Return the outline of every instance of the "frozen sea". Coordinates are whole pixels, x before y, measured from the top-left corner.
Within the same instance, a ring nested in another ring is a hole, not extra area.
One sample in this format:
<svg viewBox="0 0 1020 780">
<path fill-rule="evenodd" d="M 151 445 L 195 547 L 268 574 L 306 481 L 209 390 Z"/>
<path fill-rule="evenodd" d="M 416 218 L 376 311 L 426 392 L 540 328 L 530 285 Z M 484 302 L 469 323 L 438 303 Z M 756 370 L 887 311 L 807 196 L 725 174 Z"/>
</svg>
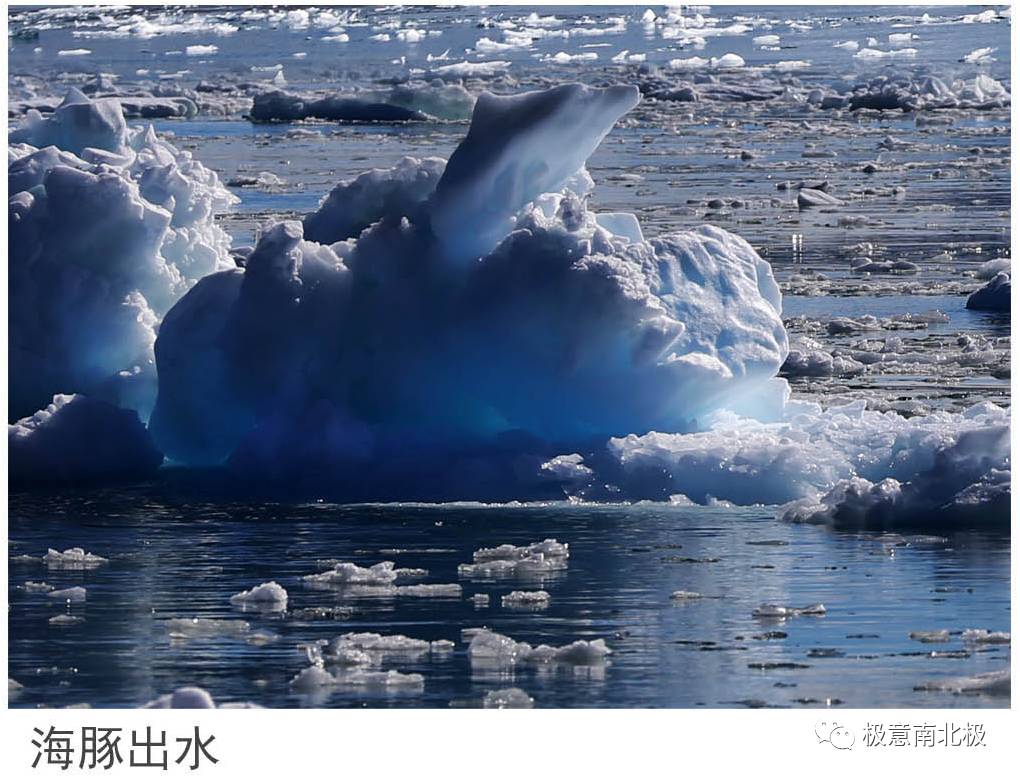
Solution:
<svg viewBox="0 0 1020 780">
<path fill-rule="evenodd" d="M 969 529 L 903 537 L 849 534 L 778 523 L 773 508 L 551 505 L 358 505 L 246 502 L 170 474 L 143 486 L 59 494 L 25 493 L 10 497 L 9 676 L 21 684 L 12 706 L 136 706 L 182 685 L 200 684 L 220 702 L 250 701 L 265 706 L 478 706 L 487 691 L 519 686 L 541 707 L 944 707 L 1009 706 L 1009 696 L 918 690 L 928 683 L 1008 668 L 1010 645 L 964 642 L 964 629 L 1010 630 L 1009 530 Z M 253 91 L 279 86 L 296 92 L 386 90 L 450 64 L 499 62 L 491 77 L 466 79 L 467 90 L 521 91 L 571 81 L 640 84 L 648 97 L 623 119 L 589 161 L 598 208 L 634 212 L 649 236 L 710 222 L 742 235 L 771 263 L 784 293 L 784 316 L 792 341 L 839 356 L 886 355 L 862 375 L 789 376 L 795 395 L 833 403 L 854 399 L 907 415 L 1010 399 L 1009 317 L 964 308 L 984 262 L 1010 257 L 1010 108 L 885 111 L 820 110 L 809 98 L 813 90 L 841 92 L 876 79 L 1009 82 L 1010 20 L 983 7 L 701 8 L 703 45 L 660 22 L 642 22 L 646 7 L 545 7 L 325 9 L 296 15 L 244 13 L 244 9 L 14 9 L 9 16 L 10 124 L 24 107 L 54 105 L 68 87 L 103 81 L 95 94 L 190 96 L 199 107 L 192 117 L 152 119 L 155 129 L 231 182 L 242 202 L 221 219 L 237 246 L 251 245 L 264 223 L 310 211 L 337 181 L 409 156 L 448 155 L 467 131 L 466 119 L 403 123 L 254 123 L 245 118 Z M 287 684 L 307 663 L 297 646 L 356 630 L 456 642 L 453 652 L 387 661 L 382 667 L 424 675 L 422 690 L 296 694 Z M 604 666 L 519 668 L 513 673 L 471 668 L 460 631 L 480 625 L 533 644 L 604 638 L 612 652 Z M 358 598 L 339 589 L 312 589 L 299 578 L 323 570 L 324 559 L 427 569 L 421 583 L 461 583 L 462 598 Z M 570 544 L 569 566 L 542 581 L 459 578 L 456 568 L 481 547 L 536 542 L 551 537 Z M 289 590 L 289 612 L 241 612 L 228 597 L 270 579 Z M 183 640 L 169 636 L 166 620 L 197 617 L 248 620 L 248 630 Z M 60 569 L 26 557 L 77 546 L 109 559 L 94 570 Z M 840 207 L 799 210 L 793 182 L 824 180 Z M 824 602 L 826 614 L 778 621 L 752 618 L 752 610 L 766 602 L 796 606 Z M 501 607 L 501 595 L 540 588 L 551 594 L 546 610 L 522 611 Z M 654 78 L 703 92 L 697 103 L 651 97 Z M 745 61 L 739 68 L 670 69 L 671 60 L 722 58 L 731 52 Z M 87 600 L 67 605 L 24 583 L 87 587 Z M 862 274 L 853 270 L 860 259 L 913 263 L 910 271 Z M 525 46 L 504 47 L 507 29 L 546 30 Z M 832 328 L 833 319 L 877 318 L 860 328 Z M 943 630 L 944 642 L 920 642 L 909 634 Z M 671 600 L 678 590 L 699 592 L 701 600 Z M 471 595 L 489 594 L 489 606 L 475 608 Z"/>
</svg>

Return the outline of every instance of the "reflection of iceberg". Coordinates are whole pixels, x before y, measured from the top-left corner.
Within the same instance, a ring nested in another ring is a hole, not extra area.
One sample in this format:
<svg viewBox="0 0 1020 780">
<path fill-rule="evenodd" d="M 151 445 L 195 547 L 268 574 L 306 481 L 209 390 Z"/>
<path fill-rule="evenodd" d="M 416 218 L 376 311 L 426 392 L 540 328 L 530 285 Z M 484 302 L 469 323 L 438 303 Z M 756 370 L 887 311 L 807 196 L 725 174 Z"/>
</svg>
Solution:
<svg viewBox="0 0 1020 780">
<path fill-rule="evenodd" d="M 714 227 L 643 241 L 635 219 L 614 215 L 604 219 L 589 211 L 582 196 L 592 184 L 582 165 L 611 127 L 637 100 L 636 89 L 616 87 L 602 90 L 573 85 L 509 98 L 486 95 L 477 102 L 471 130 L 442 173 L 433 161 L 404 160 L 395 171 L 357 180 L 359 198 L 338 187 L 305 225 L 332 246 L 306 241 L 299 223 L 280 223 L 265 233 L 245 267 L 206 277 L 167 314 L 156 347 L 161 390 L 151 426 L 157 441 L 172 459 L 192 465 L 231 462 L 240 469 L 291 479 L 327 478 L 333 487 L 415 495 L 490 491 L 492 480 L 529 479 L 560 444 L 576 447 L 640 429 L 691 430 L 707 411 L 739 402 L 762 413 L 781 404 L 780 389 L 768 382 L 785 359 L 788 341 L 780 317 L 780 296 L 768 265 L 740 238 Z M 354 219 L 336 206 L 354 201 L 367 213 Z M 335 230 L 325 212 L 338 212 Z"/>
</svg>

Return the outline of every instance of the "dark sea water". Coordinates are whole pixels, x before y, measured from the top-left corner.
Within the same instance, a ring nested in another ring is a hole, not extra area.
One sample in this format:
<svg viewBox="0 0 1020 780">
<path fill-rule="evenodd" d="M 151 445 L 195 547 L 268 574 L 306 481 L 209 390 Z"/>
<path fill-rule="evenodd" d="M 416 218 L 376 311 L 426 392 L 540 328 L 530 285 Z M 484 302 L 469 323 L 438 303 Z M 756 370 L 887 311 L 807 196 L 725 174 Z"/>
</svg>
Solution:
<svg viewBox="0 0 1020 780">
<path fill-rule="evenodd" d="M 1009 668 L 1009 646 L 967 646 L 957 632 L 970 628 L 1010 630 L 1009 538 L 977 531 L 936 538 L 856 536 L 776 522 L 771 509 L 646 506 L 585 506 L 375 505 L 206 503 L 167 498 L 156 488 L 50 497 L 14 495 L 10 507 L 10 555 L 41 556 L 48 547 L 80 546 L 110 561 L 90 571 L 51 570 L 40 562 L 10 561 L 9 675 L 25 686 L 11 706 L 134 707 L 185 684 L 202 685 L 220 702 L 250 701 L 267 707 L 471 706 L 492 689 L 520 686 L 542 707 L 803 707 L 1003 707 L 1010 697 L 916 691 L 924 682 Z M 288 682 L 307 664 L 299 645 L 356 630 L 457 642 L 452 653 L 388 661 L 381 666 L 424 675 L 424 690 L 406 692 L 336 690 L 313 698 L 291 692 Z M 533 644 L 563 645 L 578 639 L 605 639 L 612 652 L 605 666 L 526 668 L 503 674 L 473 671 L 459 632 L 479 625 Z M 310 588 L 298 578 L 323 570 L 322 559 L 352 561 L 365 566 L 384 560 L 429 571 L 423 583 L 461 583 L 462 598 L 349 598 L 339 589 Z M 535 542 L 551 536 L 570 545 L 569 567 L 545 579 L 477 580 L 458 578 L 457 567 L 481 547 Z M 166 620 L 191 617 L 247 619 L 251 630 L 233 635 L 182 640 L 169 637 Z M 229 603 L 229 596 L 272 579 L 290 593 L 287 613 L 245 612 Z M 797 606 L 823 602 L 827 614 L 778 620 L 753 619 L 752 610 L 765 602 Z M 87 588 L 86 602 L 66 606 L 20 587 L 27 581 Z M 552 596 L 547 610 L 530 612 L 501 607 L 502 594 L 541 587 Z M 308 620 L 304 607 L 348 607 L 342 619 Z M 910 640 L 910 632 L 944 630 L 951 632 L 948 642 L 932 644 Z M 670 600 L 674 590 L 697 591 L 705 598 L 687 603 Z M 49 624 L 59 613 L 84 618 L 71 626 Z M 489 606 L 476 609 L 470 596 L 489 593 Z"/>
</svg>

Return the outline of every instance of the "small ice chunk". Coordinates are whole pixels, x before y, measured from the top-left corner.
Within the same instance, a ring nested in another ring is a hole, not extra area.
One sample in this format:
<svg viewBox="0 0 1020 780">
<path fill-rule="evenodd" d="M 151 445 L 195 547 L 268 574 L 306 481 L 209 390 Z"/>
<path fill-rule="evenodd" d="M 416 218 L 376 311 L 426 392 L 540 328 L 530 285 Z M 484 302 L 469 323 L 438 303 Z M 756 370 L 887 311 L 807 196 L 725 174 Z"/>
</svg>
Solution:
<svg viewBox="0 0 1020 780">
<path fill-rule="evenodd" d="M 178 687 L 172 694 L 165 694 L 145 704 L 142 708 L 151 709 L 215 709 L 216 705 L 211 695 L 204 689 L 194 686 Z"/>
<path fill-rule="evenodd" d="M 909 638 L 915 641 L 926 643 L 943 643 L 948 642 L 950 638 L 950 634 L 948 630 L 937 630 L 935 631 L 918 631 L 909 633 Z"/>
<path fill-rule="evenodd" d="M 462 594 L 462 587 L 458 584 L 417 584 L 413 585 L 397 586 L 395 591 L 397 596 L 403 596 L 423 598 L 460 598 Z"/>
<path fill-rule="evenodd" d="M 82 602 L 86 600 L 87 592 L 85 588 L 80 586 L 75 586 L 70 588 L 51 591 L 47 594 L 49 598 L 58 599 L 70 602 Z"/>
<path fill-rule="evenodd" d="M 782 619 L 804 615 L 817 616 L 826 615 L 826 609 L 823 604 L 819 603 L 801 607 L 794 607 L 771 604 L 763 604 L 752 611 L 752 616 L 759 618 L 778 618 Z"/>
<path fill-rule="evenodd" d="M 341 687 L 347 687 L 392 690 L 418 691 L 424 688 L 424 676 L 416 673 L 402 673 L 395 670 L 381 671 L 367 671 L 360 668 L 352 672 L 340 674 L 334 677 L 334 684 Z"/>
<path fill-rule="evenodd" d="M 703 598 L 702 594 L 696 592 L 681 590 L 672 592 L 670 598 L 677 601 L 686 601 L 697 600 Z"/>
<path fill-rule="evenodd" d="M 569 545 L 565 543 L 560 543 L 555 539 L 550 538 L 543 541 L 521 546 L 516 546 L 509 544 L 503 544 L 493 548 L 483 548 L 476 551 L 472 556 L 475 563 L 494 560 L 521 560 L 539 554 L 549 558 L 559 557 L 564 558 L 569 557 Z"/>
<path fill-rule="evenodd" d="M 65 614 L 61 614 L 51 617 L 48 621 L 49 625 L 60 626 L 64 626 L 77 625 L 86 621 L 83 617 Z"/>
<path fill-rule="evenodd" d="M 436 640 L 429 643 L 430 652 L 436 654 L 452 652 L 455 648 L 455 644 L 452 640 L 439 639 L 441 640 Z"/>
<path fill-rule="evenodd" d="M 993 47 L 984 47 L 972 51 L 963 57 L 962 61 L 969 64 L 989 64 L 997 60 L 991 56 L 997 49 Z"/>
<path fill-rule="evenodd" d="M 490 602 L 490 595 L 483 593 L 477 593 L 472 596 L 472 603 L 477 608 L 483 608 L 488 606 Z"/>
<path fill-rule="evenodd" d="M 301 692 L 308 692 L 317 690 L 323 687 L 331 686 L 335 684 L 336 678 L 320 666 L 313 665 L 304 669 L 295 676 L 290 682 L 290 687 L 295 690 Z"/>
<path fill-rule="evenodd" d="M 967 629 L 963 631 L 962 638 L 965 643 L 984 644 L 1011 644 L 1011 636 L 1010 632 L 993 632 L 986 629 Z"/>
<path fill-rule="evenodd" d="M 209 44 L 211 45 L 190 45 L 185 48 L 185 54 L 188 56 L 206 56 L 216 54 L 219 50 L 218 46 Z"/>
<path fill-rule="evenodd" d="M 60 552 L 51 548 L 43 557 L 43 561 L 49 568 L 74 569 L 93 569 L 109 561 L 105 558 L 90 553 L 79 547 L 73 547 Z"/>
<path fill-rule="evenodd" d="M 492 666 L 494 665 L 512 667 L 531 652 L 532 648 L 528 643 L 519 643 L 507 636 L 484 629 L 480 629 L 471 635 L 470 642 L 467 652 L 470 662 L 474 665 Z M 467 630 L 461 634 L 466 635 Z"/>
<path fill-rule="evenodd" d="M 827 193 L 820 190 L 807 188 L 803 188 L 798 191 L 797 202 L 798 207 L 802 209 L 806 208 L 832 206 L 842 205 L 842 201 Z"/>
<path fill-rule="evenodd" d="M 508 688 L 487 692 L 482 702 L 483 709 L 531 709 L 534 705 L 534 699 L 524 691 L 518 688 Z"/>
<path fill-rule="evenodd" d="M 415 656 L 427 653 L 430 648 L 430 643 L 425 640 L 411 638 L 404 635 L 385 635 L 369 632 L 351 632 L 340 636 L 331 642 L 323 652 L 323 657 L 330 661 L 348 651 L 357 651 L 381 657 L 388 655 Z"/>
<path fill-rule="evenodd" d="M 525 656 L 525 660 L 530 663 L 552 663 L 576 666 L 596 666 L 604 664 L 607 656 L 612 652 L 607 646 L 603 639 L 589 640 L 579 640 L 564 646 L 557 648 L 546 645 L 540 645 Z"/>
<path fill-rule="evenodd" d="M 569 545 L 553 539 L 546 540 L 522 546 L 505 544 L 492 548 L 483 548 L 475 552 L 473 556 L 474 564 L 461 564 L 458 568 L 458 573 L 465 577 L 512 577 L 551 572 L 566 569 L 569 556 Z"/>
<path fill-rule="evenodd" d="M 550 599 L 550 594 L 542 589 L 535 591 L 514 591 L 501 597 L 501 603 L 504 608 L 544 609 L 549 605 Z"/>
<path fill-rule="evenodd" d="M 55 589 L 54 587 L 44 582 L 26 581 L 22 587 L 24 591 L 31 593 L 47 593 Z"/>
<path fill-rule="evenodd" d="M 924 691 L 945 691 L 957 694 L 981 694 L 1009 696 L 1011 692 L 1011 679 L 1010 668 L 980 674 L 970 677 L 958 677 L 929 681 L 915 687 L 915 690 Z"/>
<path fill-rule="evenodd" d="M 251 626 L 247 621 L 241 620 L 206 618 L 197 618 L 176 618 L 165 621 L 167 632 L 171 638 L 187 639 L 222 636 L 237 636 L 245 634 L 250 631 Z"/>
<path fill-rule="evenodd" d="M 270 581 L 234 595 L 230 597 L 230 602 L 235 605 L 249 607 L 257 607 L 278 610 L 285 610 L 287 605 L 288 597 L 287 591 L 275 581 Z"/>
<path fill-rule="evenodd" d="M 9 678 L 8 683 L 8 691 L 9 697 L 13 697 L 18 695 L 24 690 L 24 686 L 13 678 Z"/>
<path fill-rule="evenodd" d="M 348 562 L 337 563 L 333 569 L 317 574 L 303 576 L 304 580 L 310 582 L 343 585 L 388 585 L 393 583 L 397 576 L 394 570 L 394 562 L 384 561 L 367 568 Z"/>
</svg>

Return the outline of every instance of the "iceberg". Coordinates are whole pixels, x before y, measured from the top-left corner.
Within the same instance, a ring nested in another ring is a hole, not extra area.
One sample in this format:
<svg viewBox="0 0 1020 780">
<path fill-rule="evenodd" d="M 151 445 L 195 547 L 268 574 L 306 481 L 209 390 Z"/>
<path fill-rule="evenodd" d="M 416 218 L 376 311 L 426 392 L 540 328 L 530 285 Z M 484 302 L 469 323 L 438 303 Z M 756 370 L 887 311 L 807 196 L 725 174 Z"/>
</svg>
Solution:
<svg viewBox="0 0 1020 780">
<path fill-rule="evenodd" d="M 311 215 L 265 227 L 255 247 L 232 255 L 210 217 L 230 203 L 216 176 L 148 131 L 130 131 L 114 104 L 72 93 L 50 118 L 30 114 L 9 145 L 12 225 L 12 342 L 19 396 L 29 413 L 48 401 L 57 382 L 139 413 L 156 448 L 177 466 L 214 467 L 237 487 L 370 500 L 657 499 L 683 495 L 699 503 L 774 504 L 788 521 L 869 527 L 1001 508 L 1009 490 L 1008 413 L 991 405 L 906 418 L 853 404 L 828 408 L 791 400 L 786 376 L 850 376 L 870 366 L 871 355 L 858 349 L 830 356 L 806 339 L 791 353 L 772 267 L 741 237 L 710 225 L 648 239 L 634 215 L 595 211 L 587 159 L 641 95 L 636 87 L 567 85 L 510 96 L 479 95 L 467 134 L 449 159 L 404 157 L 391 169 L 370 171 L 334 186 Z M 898 105 L 959 101 L 1009 102 L 1007 89 L 984 75 L 967 83 L 871 81 L 840 100 L 871 96 Z M 355 595 L 453 596 L 456 584 L 397 586 L 392 563 L 369 569 L 343 563 L 306 581 L 343 586 Z M 564 569 L 567 557 L 538 548 L 521 553 L 484 555 L 458 569 L 466 577 L 542 575 Z M 102 254 L 81 237 L 87 220 L 120 239 Z M 814 184 L 798 188 L 802 208 L 840 203 Z M 30 326 L 48 307 L 61 312 L 62 331 Z M 404 86 L 457 97 L 464 88 L 433 82 Z M 61 289 L 95 290 L 73 314 Z M 738 87 L 730 99 L 758 99 Z M 734 85 L 705 83 L 702 94 Z M 154 361 L 159 391 L 152 402 Z"/>
<path fill-rule="evenodd" d="M 144 423 L 155 399 L 154 345 L 159 318 L 202 276 L 233 266 L 229 253 L 230 238 L 212 219 L 236 201 L 215 175 L 185 152 L 156 137 L 152 128 L 128 128 L 116 99 L 91 99 L 74 87 L 47 118 L 32 110 L 9 136 L 10 415 L 20 418 L 46 406 L 55 394 L 80 393 L 138 412 Z"/>
<path fill-rule="evenodd" d="M 448 162 L 406 159 L 391 171 L 374 171 L 337 188 L 304 223 L 284 222 L 267 229 L 243 268 L 207 275 L 164 317 L 155 348 L 160 392 L 150 426 L 158 446 L 174 461 L 188 465 L 228 464 L 238 472 L 282 474 L 285 482 L 314 479 L 344 493 L 392 499 L 398 483 L 419 499 L 478 490 L 480 498 L 519 497 L 522 489 L 548 490 L 547 479 L 524 488 L 506 472 L 522 472 L 521 456 L 539 466 L 549 460 L 551 441 L 588 441 L 641 429 L 691 430 L 700 416 L 755 388 L 779 369 L 787 348 L 777 288 L 769 267 L 746 242 L 717 227 L 706 227 L 645 242 L 634 219 L 599 219 L 580 197 L 592 187 L 583 164 L 620 115 L 638 100 L 634 89 L 571 86 L 508 98 L 479 96 L 468 135 Z M 367 463 L 379 465 L 368 480 L 352 471 Z"/>
<path fill-rule="evenodd" d="M 83 396 L 57 394 L 49 406 L 8 426 L 9 478 L 13 487 L 91 483 L 95 484 L 145 479 L 152 476 L 163 460 L 136 412 Z M 67 550 L 59 561 L 50 550 L 45 559 L 49 565 L 97 565 L 104 560 L 92 556 L 76 559 Z"/>
<path fill-rule="evenodd" d="M 645 241 L 635 220 L 594 214 L 583 199 L 593 184 L 583 164 L 620 116 L 639 100 L 633 87 L 567 86 L 509 97 L 479 96 L 467 135 L 448 162 L 407 158 L 390 171 L 374 171 L 339 185 L 303 223 L 283 222 L 265 231 L 243 267 L 206 276 L 165 316 L 155 348 L 160 394 L 149 426 L 158 445 L 173 461 L 187 465 L 227 465 L 236 474 L 273 474 L 277 483 L 299 491 L 316 482 L 348 497 L 446 496 L 519 498 L 530 491 L 553 497 L 557 488 L 535 472 L 556 453 L 551 442 L 585 443 L 638 430 L 693 430 L 701 416 L 745 394 L 749 402 L 771 395 L 758 389 L 785 361 L 787 344 L 778 290 L 768 265 L 740 238 L 713 226 Z"/>
</svg>

